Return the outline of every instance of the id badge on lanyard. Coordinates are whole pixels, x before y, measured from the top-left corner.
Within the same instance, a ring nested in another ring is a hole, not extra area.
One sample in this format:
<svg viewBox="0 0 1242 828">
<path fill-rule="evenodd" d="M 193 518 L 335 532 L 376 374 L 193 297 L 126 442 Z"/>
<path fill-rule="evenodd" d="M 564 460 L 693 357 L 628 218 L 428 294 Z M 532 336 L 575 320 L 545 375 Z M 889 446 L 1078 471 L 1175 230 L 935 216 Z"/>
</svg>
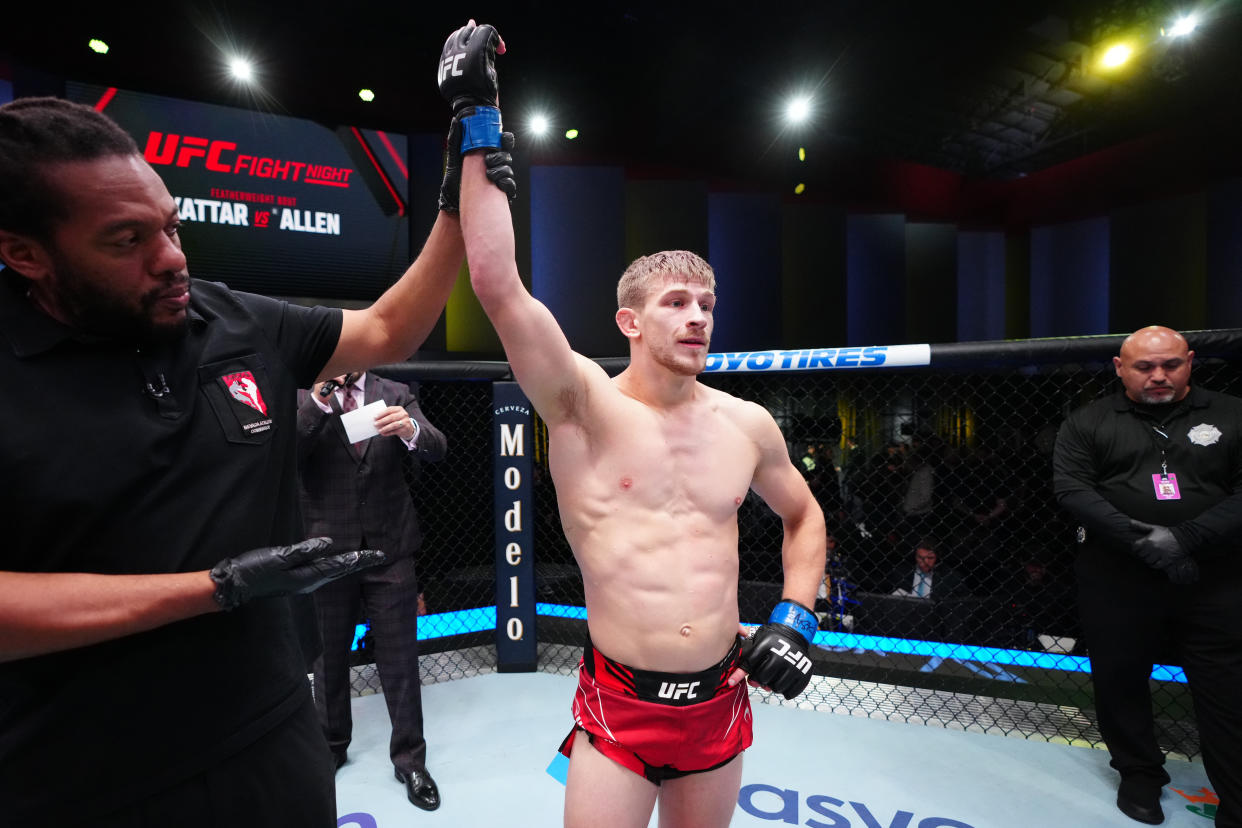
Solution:
<svg viewBox="0 0 1242 828">
<path fill-rule="evenodd" d="M 1180 500 L 1180 491 L 1175 473 L 1169 473 L 1167 465 L 1167 457 L 1165 449 L 1161 445 L 1161 473 L 1153 474 L 1152 478 L 1155 495 L 1157 501 Z M 1167 441 L 1169 440 L 1168 434 L 1153 425 L 1153 430 Z"/>
</svg>

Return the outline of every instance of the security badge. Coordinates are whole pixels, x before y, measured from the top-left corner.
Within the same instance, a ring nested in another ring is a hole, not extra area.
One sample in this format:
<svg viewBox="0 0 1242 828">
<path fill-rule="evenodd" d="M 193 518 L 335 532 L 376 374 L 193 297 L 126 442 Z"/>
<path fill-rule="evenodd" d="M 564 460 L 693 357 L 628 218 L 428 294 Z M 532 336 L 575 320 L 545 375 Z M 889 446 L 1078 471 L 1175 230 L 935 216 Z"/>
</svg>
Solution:
<svg viewBox="0 0 1242 828">
<path fill-rule="evenodd" d="M 1167 463 L 1162 461 L 1162 473 L 1152 475 L 1153 486 L 1157 500 L 1180 500 L 1180 493 L 1176 475 L 1167 471 Z M 1223 433 L 1213 425 L 1202 423 L 1189 429 L 1186 436 L 1192 444 L 1205 447 L 1217 444 Z M 1157 429 L 1158 433 L 1164 434 Z"/>
</svg>

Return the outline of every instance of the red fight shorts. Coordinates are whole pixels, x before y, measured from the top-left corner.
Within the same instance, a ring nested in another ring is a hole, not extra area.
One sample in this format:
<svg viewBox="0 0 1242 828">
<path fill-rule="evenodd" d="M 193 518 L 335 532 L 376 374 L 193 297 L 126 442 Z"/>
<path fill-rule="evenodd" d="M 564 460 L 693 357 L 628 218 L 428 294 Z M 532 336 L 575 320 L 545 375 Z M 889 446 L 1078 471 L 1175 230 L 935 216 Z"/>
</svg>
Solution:
<svg viewBox="0 0 1242 828">
<path fill-rule="evenodd" d="M 601 754 L 658 785 L 664 780 L 716 769 L 734 758 L 752 744 L 752 719 L 747 684 L 744 680 L 731 688 L 726 681 L 739 662 L 740 638 L 720 663 L 698 673 L 675 674 L 635 669 L 614 661 L 595 650 L 588 638 L 579 670 L 579 683 L 573 704 L 574 728 L 561 745 L 560 752 L 570 757 L 573 741 L 579 730 L 585 731 L 591 743 Z"/>
</svg>

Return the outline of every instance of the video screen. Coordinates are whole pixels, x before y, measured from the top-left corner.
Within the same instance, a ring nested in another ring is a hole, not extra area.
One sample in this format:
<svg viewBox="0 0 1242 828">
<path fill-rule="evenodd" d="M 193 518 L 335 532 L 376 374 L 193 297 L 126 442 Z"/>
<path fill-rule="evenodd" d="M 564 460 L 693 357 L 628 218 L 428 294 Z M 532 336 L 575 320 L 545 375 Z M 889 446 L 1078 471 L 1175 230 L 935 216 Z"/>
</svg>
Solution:
<svg viewBox="0 0 1242 828">
<path fill-rule="evenodd" d="M 407 137 L 348 126 L 329 126 L 304 119 L 71 82 L 66 96 L 106 113 L 132 134 L 145 157 L 162 178 L 178 206 L 190 272 L 196 278 L 223 282 L 233 289 L 278 296 L 371 301 L 398 278 L 409 262 Z"/>
</svg>

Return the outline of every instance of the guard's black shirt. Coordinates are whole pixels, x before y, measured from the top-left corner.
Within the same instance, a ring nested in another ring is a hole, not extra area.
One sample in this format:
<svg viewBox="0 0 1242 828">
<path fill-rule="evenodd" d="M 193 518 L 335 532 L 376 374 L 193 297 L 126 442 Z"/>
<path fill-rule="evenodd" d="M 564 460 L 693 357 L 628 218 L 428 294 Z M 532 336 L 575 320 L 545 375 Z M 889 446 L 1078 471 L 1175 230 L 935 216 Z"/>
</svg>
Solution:
<svg viewBox="0 0 1242 828">
<path fill-rule="evenodd" d="M 0 277 L 0 371 L 6 391 L 0 414 L 0 455 L 5 488 L 0 500 L 0 570 L 35 572 L 161 573 L 202 570 L 246 550 L 300 539 L 295 460 L 296 389 L 312 383 L 339 342 L 340 310 L 301 307 L 203 282 L 192 282 L 188 334 L 174 344 L 146 346 L 79 335 L 36 310 L 21 292 L 21 281 Z M 63 824 L 60 808 L 75 816 L 132 802 L 163 785 L 186 778 L 256 740 L 304 701 L 308 683 L 286 599 L 268 599 L 93 646 L 0 664 L 0 820 L 7 824 Z"/>
<path fill-rule="evenodd" d="M 1138 405 L 1120 392 L 1074 411 L 1060 428 L 1053 457 L 1054 489 L 1058 502 L 1084 526 L 1088 546 L 1125 552 L 1143 534 L 1129 527 L 1130 518 L 1170 528 L 1184 548 L 1203 561 L 1236 554 L 1242 546 L 1242 399 L 1193 387 L 1182 401 L 1161 406 Z M 1162 458 L 1167 464 L 1167 472 L 1175 475 L 1181 499 L 1157 500 L 1153 475 L 1163 475 Z"/>
</svg>

